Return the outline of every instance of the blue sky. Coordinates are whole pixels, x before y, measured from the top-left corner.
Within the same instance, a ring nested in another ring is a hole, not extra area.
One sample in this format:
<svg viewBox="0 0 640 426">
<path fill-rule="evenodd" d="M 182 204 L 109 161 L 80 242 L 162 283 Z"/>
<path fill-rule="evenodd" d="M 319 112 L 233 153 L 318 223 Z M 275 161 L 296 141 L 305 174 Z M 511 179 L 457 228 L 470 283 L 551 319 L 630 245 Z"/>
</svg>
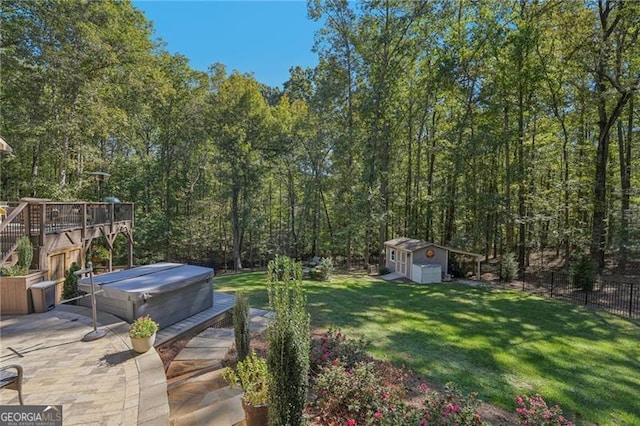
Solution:
<svg viewBox="0 0 640 426">
<path fill-rule="evenodd" d="M 311 51 L 316 30 L 320 28 L 320 24 L 307 18 L 307 1 L 245 1 L 241 0 L 231 1 L 205 0 L 196 1 L 162 0 L 137 0 L 132 3 L 144 13 L 148 20 L 153 21 L 155 37 L 165 41 L 167 50 L 172 53 L 180 53 L 189 58 L 191 67 L 205 72 L 210 65 L 217 62 L 225 64 L 228 71 L 252 72 L 257 80 L 271 86 L 281 86 L 289 78 L 289 69 L 293 66 L 314 67 L 317 63 L 317 55 Z"/>
</svg>

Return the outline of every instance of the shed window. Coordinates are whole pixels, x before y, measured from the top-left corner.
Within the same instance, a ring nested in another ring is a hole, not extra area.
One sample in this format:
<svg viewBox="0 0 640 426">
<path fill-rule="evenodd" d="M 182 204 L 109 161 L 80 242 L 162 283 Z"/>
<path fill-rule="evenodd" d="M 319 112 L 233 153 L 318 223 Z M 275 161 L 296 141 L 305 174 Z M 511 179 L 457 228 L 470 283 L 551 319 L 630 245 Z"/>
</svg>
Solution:
<svg viewBox="0 0 640 426">
<path fill-rule="evenodd" d="M 390 252 L 390 260 L 394 262 L 395 262 L 396 258 L 395 254 L 396 256 L 395 250 L 392 249 Z"/>
</svg>

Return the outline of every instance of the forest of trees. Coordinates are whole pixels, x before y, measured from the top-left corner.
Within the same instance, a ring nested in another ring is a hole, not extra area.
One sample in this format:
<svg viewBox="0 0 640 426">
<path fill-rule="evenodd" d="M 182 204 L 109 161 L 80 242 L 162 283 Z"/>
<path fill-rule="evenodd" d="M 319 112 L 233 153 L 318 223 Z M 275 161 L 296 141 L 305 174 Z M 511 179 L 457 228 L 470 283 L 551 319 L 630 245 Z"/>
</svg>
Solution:
<svg viewBox="0 0 640 426">
<path fill-rule="evenodd" d="M 522 269 L 532 252 L 550 249 L 566 260 L 584 253 L 602 268 L 606 257 L 622 265 L 640 252 L 640 41 L 640 2 L 617 0 L 483 0 L 374 1 L 308 0 L 309 18 L 323 22 L 314 47 L 320 63 L 314 70 L 293 66 L 283 88 L 265 86 L 252 76 L 228 70 L 214 59 L 207 73 L 191 69 L 187 57 L 168 53 L 154 34 L 151 23 L 128 1 L 41 1 L 3 0 L 0 4 L 0 134 L 15 151 L 0 158 L 0 199 L 15 200 L 24 197 L 94 201 L 99 198 L 90 172 L 109 172 L 103 193 L 136 203 L 135 256 L 138 263 L 166 259 L 240 267 L 264 262 L 279 253 L 302 259 L 315 255 L 338 257 L 349 265 L 355 262 L 378 263 L 384 241 L 399 236 L 414 237 L 485 254 L 489 258 L 514 252 Z"/>
</svg>

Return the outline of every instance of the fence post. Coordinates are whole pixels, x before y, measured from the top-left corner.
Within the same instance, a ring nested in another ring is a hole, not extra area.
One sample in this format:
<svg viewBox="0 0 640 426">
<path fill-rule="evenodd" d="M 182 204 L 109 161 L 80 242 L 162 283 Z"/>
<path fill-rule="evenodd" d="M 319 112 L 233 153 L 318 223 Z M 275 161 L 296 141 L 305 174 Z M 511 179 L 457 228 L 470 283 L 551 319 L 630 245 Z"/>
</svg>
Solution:
<svg viewBox="0 0 640 426">
<path fill-rule="evenodd" d="M 633 306 L 633 292 L 634 282 L 631 282 L 630 285 L 630 289 L 629 308 L 629 317 L 632 318 Z"/>
<path fill-rule="evenodd" d="M 584 284 L 585 299 L 584 301 L 585 307 L 588 303 L 588 298 L 590 282 L 590 278 L 588 277 L 584 277 Z"/>
<path fill-rule="evenodd" d="M 551 273 L 551 283 L 550 294 L 550 298 L 554 299 L 553 298 L 553 294 L 554 284 L 555 275 L 553 271 Z"/>
</svg>

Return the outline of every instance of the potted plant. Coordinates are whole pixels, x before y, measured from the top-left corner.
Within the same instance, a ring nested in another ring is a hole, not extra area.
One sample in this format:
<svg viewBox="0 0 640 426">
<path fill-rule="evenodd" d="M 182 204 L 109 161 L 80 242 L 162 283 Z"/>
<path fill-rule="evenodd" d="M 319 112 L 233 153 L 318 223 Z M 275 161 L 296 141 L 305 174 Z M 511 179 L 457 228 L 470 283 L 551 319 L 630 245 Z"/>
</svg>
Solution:
<svg viewBox="0 0 640 426">
<path fill-rule="evenodd" d="M 243 392 L 242 403 L 246 418 L 246 424 L 249 426 L 266 426 L 268 422 L 267 391 L 268 371 L 265 359 L 261 358 L 252 350 L 249 355 L 245 360 L 238 362 L 235 370 L 228 366 L 223 372 L 223 377 L 232 388 L 239 385 Z"/>
<path fill-rule="evenodd" d="M 147 352 L 154 344 L 157 332 L 159 328 L 159 324 L 154 321 L 148 314 L 147 316 L 137 318 L 130 326 L 129 333 L 130 338 L 134 351 L 141 353 Z"/>
</svg>

